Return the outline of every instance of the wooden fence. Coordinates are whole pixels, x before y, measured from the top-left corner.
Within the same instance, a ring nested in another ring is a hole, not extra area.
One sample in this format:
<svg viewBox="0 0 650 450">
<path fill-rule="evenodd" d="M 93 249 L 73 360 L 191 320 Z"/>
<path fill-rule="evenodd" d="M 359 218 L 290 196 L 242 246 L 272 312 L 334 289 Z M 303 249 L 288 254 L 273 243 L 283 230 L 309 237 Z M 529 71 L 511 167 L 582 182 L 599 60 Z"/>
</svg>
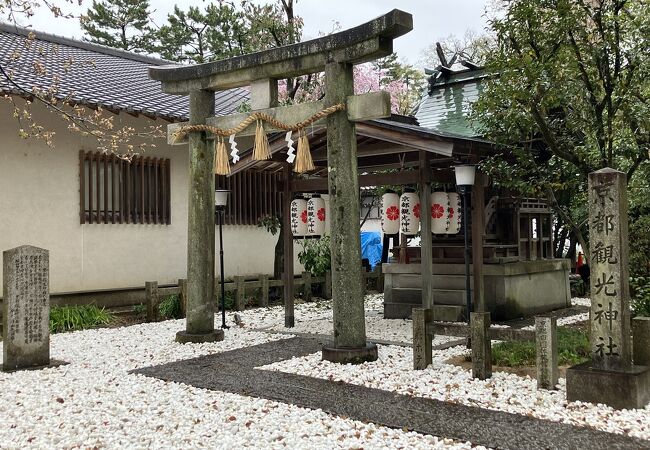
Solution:
<svg viewBox="0 0 650 450">
<path fill-rule="evenodd" d="M 271 288 L 283 288 L 284 284 L 282 279 L 271 279 L 269 275 L 261 274 L 255 278 L 240 276 L 235 276 L 232 281 L 225 281 L 225 292 L 233 293 L 233 310 L 238 311 L 244 310 L 248 299 L 247 295 L 259 290 L 257 306 L 267 307 L 269 303 L 269 293 Z M 187 291 L 187 279 L 179 279 L 177 287 L 158 288 L 158 281 L 146 282 L 145 286 L 147 321 L 159 321 L 159 305 L 161 300 L 172 295 L 178 295 L 181 307 L 181 313 L 185 318 Z M 295 292 L 301 292 L 303 300 L 308 301 L 312 300 L 312 286 L 321 284 L 322 298 L 331 298 L 331 272 L 327 271 L 323 277 L 314 277 L 308 272 L 303 272 L 300 277 L 294 277 L 294 287 L 302 287 Z M 362 271 L 362 283 L 367 292 L 369 283 L 376 291 L 383 292 L 384 282 L 380 264 L 373 272 Z M 215 278 L 215 295 L 219 305 L 221 293 L 220 278 Z"/>
</svg>

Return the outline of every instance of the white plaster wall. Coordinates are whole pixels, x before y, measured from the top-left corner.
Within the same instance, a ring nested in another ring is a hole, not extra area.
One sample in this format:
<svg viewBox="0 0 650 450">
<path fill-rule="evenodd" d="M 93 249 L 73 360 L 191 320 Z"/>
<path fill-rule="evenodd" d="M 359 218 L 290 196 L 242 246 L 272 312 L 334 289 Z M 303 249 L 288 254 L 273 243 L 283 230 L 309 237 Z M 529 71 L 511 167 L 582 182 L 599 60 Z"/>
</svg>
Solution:
<svg viewBox="0 0 650 450">
<path fill-rule="evenodd" d="M 68 131 L 65 123 L 57 116 L 38 106 L 33 107 L 34 118 L 56 131 L 55 148 L 50 150 L 41 140 L 19 138 L 17 123 L 12 118 L 12 110 L 8 102 L 1 102 L 0 143 L 0 251 L 27 244 L 50 250 L 50 288 L 52 293 L 99 290 L 143 286 L 145 281 L 156 280 L 160 283 L 171 283 L 186 276 L 187 249 L 187 172 L 188 162 L 186 146 L 167 146 L 161 139 L 156 150 L 147 154 L 171 158 L 171 225 L 79 224 L 79 150 L 94 151 L 97 143 L 76 133 Z M 226 276 L 238 274 L 272 273 L 274 248 L 277 238 L 254 226 L 225 226 L 224 231 L 224 247 Z M 114 121 L 140 127 L 157 124 L 164 127 L 167 122 L 134 117 L 121 113 Z M 296 263 L 296 273 L 303 269 Z"/>
</svg>

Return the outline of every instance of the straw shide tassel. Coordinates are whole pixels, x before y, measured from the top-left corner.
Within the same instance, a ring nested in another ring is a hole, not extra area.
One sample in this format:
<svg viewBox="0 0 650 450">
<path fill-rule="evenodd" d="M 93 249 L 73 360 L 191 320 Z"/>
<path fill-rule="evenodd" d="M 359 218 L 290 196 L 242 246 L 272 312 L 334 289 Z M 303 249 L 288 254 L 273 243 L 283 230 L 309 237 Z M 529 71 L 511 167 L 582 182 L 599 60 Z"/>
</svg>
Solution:
<svg viewBox="0 0 650 450">
<path fill-rule="evenodd" d="M 269 147 L 269 143 L 261 120 L 258 120 L 256 129 L 254 146 L 253 155 L 253 160 L 266 160 L 271 158 Z"/>
<path fill-rule="evenodd" d="M 214 172 L 219 175 L 228 175 L 231 173 L 228 156 L 223 138 L 219 137 L 216 144 Z"/>
<path fill-rule="evenodd" d="M 304 131 L 301 131 L 298 141 L 297 152 L 294 168 L 294 171 L 298 173 L 304 173 L 315 169 L 310 151 L 309 141 Z"/>
</svg>

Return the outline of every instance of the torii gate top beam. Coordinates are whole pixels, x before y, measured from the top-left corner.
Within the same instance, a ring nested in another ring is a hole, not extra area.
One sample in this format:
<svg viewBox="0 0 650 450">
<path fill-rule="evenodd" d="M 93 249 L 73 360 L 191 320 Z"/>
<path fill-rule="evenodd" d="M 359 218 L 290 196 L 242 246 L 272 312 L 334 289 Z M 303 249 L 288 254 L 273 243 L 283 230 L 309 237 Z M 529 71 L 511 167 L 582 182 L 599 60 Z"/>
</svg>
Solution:
<svg viewBox="0 0 650 450">
<path fill-rule="evenodd" d="M 277 79 L 298 76 L 323 71 L 326 63 L 335 61 L 357 64 L 377 59 L 392 54 L 392 40 L 412 30 L 413 24 L 412 14 L 396 9 L 388 13 L 356 27 L 334 34 L 312 40 L 219 61 L 189 66 L 179 66 L 175 65 L 151 67 L 149 71 L 149 77 L 162 82 L 162 90 L 167 93 L 176 94 L 186 94 L 194 90 L 221 90 L 250 85 L 253 81 L 263 79 Z"/>
</svg>

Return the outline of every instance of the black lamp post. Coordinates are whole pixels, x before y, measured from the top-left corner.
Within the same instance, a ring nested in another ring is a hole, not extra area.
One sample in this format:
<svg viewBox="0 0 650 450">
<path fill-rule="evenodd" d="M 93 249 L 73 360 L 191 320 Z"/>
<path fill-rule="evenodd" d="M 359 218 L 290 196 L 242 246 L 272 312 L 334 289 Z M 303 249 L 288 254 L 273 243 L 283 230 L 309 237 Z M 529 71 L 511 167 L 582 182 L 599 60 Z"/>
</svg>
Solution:
<svg viewBox="0 0 650 450">
<path fill-rule="evenodd" d="M 224 268 L 223 245 L 223 241 L 222 228 L 224 220 L 224 214 L 228 196 L 230 190 L 221 190 L 217 189 L 215 192 L 215 204 L 216 214 L 218 218 L 219 232 L 220 271 L 221 275 L 221 293 L 222 329 L 226 329 L 230 328 L 226 324 L 225 301 L 225 281 Z"/>
<path fill-rule="evenodd" d="M 464 232 L 464 260 L 465 264 L 466 292 L 467 322 L 470 323 L 471 301 L 470 275 L 469 271 L 470 249 L 468 239 L 468 206 L 469 194 L 474 183 L 475 175 L 475 165 L 460 165 L 455 167 L 455 176 L 458 189 L 463 198 L 463 205 L 462 224 Z"/>
</svg>

